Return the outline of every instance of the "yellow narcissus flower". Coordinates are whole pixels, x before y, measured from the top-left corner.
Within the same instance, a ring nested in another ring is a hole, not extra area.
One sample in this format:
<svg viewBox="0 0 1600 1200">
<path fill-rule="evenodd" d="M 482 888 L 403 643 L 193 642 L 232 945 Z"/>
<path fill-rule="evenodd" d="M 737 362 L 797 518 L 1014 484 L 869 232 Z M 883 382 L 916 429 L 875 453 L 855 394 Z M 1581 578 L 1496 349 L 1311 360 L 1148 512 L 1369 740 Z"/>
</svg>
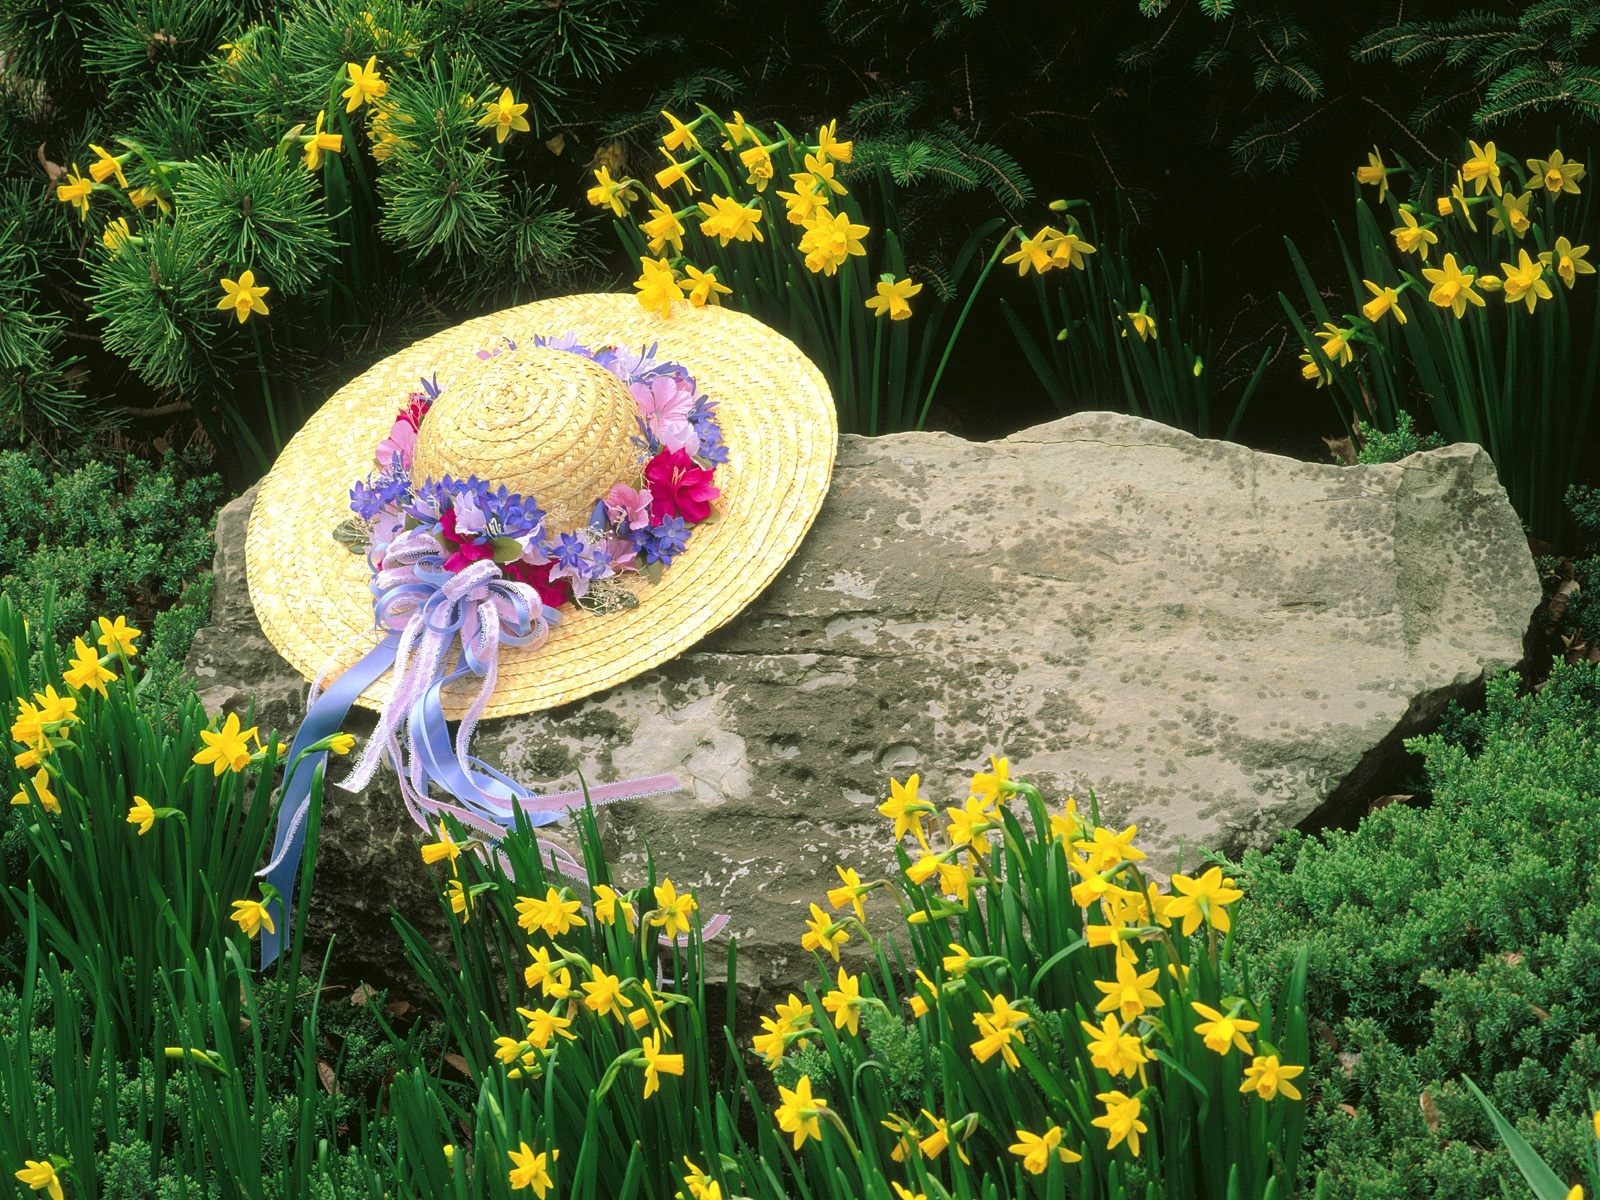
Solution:
<svg viewBox="0 0 1600 1200">
<path fill-rule="evenodd" d="M 1402 225 L 1390 231 L 1401 253 L 1416 253 L 1423 261 L 1427 261 L 1430 246 L 1438 242 L 1438 236 L 1429 228 L 1419 224 L 1411 209 L 1401 208 L 1400 213 Z"/>
<path fill-rule="evenodd" d="M 723 143 L 723 149 L 732 150 L 741 145 L 747 140 L 756 141 L 756 135 L 750 130 L 740 112 L 735 110 L 732 120 L 726 123 L 726 129 L 729 139 Z"/>
<path fill-rule="evenodd" d="M 1122 1075 L 1132 1078 L 1140 1066 L 1149 1061 L 1142 1040 L 1133 1033 L 1126 1032 L 1113 1015 L 1107 1014 L 1102 1018 L 1102 1025 L 1098 1027 L 1086 1021 L 1079 1021 L 1088 1038 L 1088 1048 L 1092 1065 L 1113 1076 Z"/>
<path fill-rule="evenodd" d="M 104 667 L 98 654 L 86 644 L 81 637 L 76 637 L 73 644 L 73 653 L 69 668 L 64 674 L 64 680 L 69 686 L 94 690 L 104 697 L 108 694 L 105 684 L 116 679 L 115 673 Z"/>
<path fill-rule="evenodd" d="M 813 155 L 807 154 L 804 159 L 805 168 L 819 184 L 832 194 L 843 196 L 847 194 L 847 190 L 843 183 L 835 179 L 835 168 L 833 163 Z"/>
<path fill-rule="evenodd" d="M 1367 320 L 1376 323 L 1386 314 L 1391 313 L 1399 324 L 1406 324 L 1407 316 L 1399 305 L 1397 288 L 1382 286 L 1369 280 L 1363 280 L 1363 285 L 1373 297 L 1363 305 L 1362 311 Z"/>
<path fill-rule="evenodd" d="M 33 789 L 41 806 L 47 813 L 58 814 L 62 811 L 59 801 L 52 792 L 50 786 L 50 776 L 48 770 L 41 767 L 32 780 Z M 9 803 L 13 806 L 25 806 L 31 803 L 32 798 L 28 794 L 26 786 L 22 786 L 11 798 Z"/>
<path fill-rule="evenodd" d="M 675 152 L 686 146 L 696 150 L 700 150 L 700 144 L 693 131 L 703 118 L 696 118 L 693 122 L 686 124 L 666 110 L 661 110 L 660 114 L 668 123 L 670 127 L 669 132 L 663 137 L 662 145 L 667 152 Z"/>
<path fill-rule="evenodd" d="M 89 210 L 89 199 L 95 187 L 92 181 L 81 176 L 77 164 L 73 163 L 67 177 L 67 182 L 57 185 L 56 192 L 59 201 L 70 204 L 78 211 L 81 220 L 86 220 Z"/>
<path fill-rule="evenodd" d="M 422 844 L 420 848 L 421 857 L 424 864 L 430 865 L 447 860 L 454 863 L 461 853 L 460 847 L 455 841 L 442 820 L 438 822 L 439 841 Z"/>
<path fill-rule="evenodd" d="M 1531 227 L 1528 212 L 1533 194 L 1526 192 L 1519 197 L 1507 192 L 1501 196 L 1501 203 L 1496 209 L 1496 220 L 1490 232 L 1495 233 L 1503 232 L 1508 221 L 1512 232 L 1517 238 L 1523 237 Z"/>
<path fill-rule="evenodd" d="M 1034 1134 L 1020 1128 L 1016 1129 L 1017 1141 L 1008 1147 L 1009 1152 L 1022 1158 L 1022 1167 L 1032 1175 L 1041 1175 L 1045 1173 L 1052 1158 L 1056 1158 L 1065 1165 L 1081 1161 L 1081 1155 L 1063 1146 L 1064 1131 L 1058 1126 L 1053 1125 L 1042 1134 Z"/>
<path fill-rule="evenodd" d="M 170 214 L 173 210 L 172 205 L 169 201 L 157 188 L 142 186 L 129 189 L 127 193 L 128 201 L 141 211 L 153 203 L 157 205 L 160 212 Z"/>
<path fill-rule="evenodd" d="M 893 322 L 901 322 L 910 316 L 910 305 L 906 302 L 922 289 L 922 284 L 910 282 L 909 278 L 895 281 L 893 275 L 886 275 L 878 280 L 877 295 L 866 299 L 867 310 L 875 317 L 888 317 Z"/>
<path fill-rule="evenodd" d="M 127 189 L 129 184 L 122 167 L 130 155 L 114 156 L 100 146 L 90 144 L 89 148 L 96 156 L 95 161 L 91 163 L 90 176 L 95 182 L 104 183 L 109 179 L 115 177 L 120 187 Z"/>
<path fill-rule="evenodd" d="M 818 904 L 810 903 L 810 917 L 806 923 L 806 931 L 801 940 L 802 949 L 810 951 L 824 950 L 837 964 L 840 956 L 840 947 L 850 940 L 850 934 L 842 925 L 835 923 Z"/>
<path fill-rule="evenodd" d="M 1142 1107 L 1141 1102 L 1137 1097 L 1128 1097 L 1117 1090 L 1097 1094 L 1096 1099 L 1106 1106 L 1106 1114 L 1093 1119 L 1091 1124 L 1106 1130 L 1108 1135 L 1108 1150 L 1115 1149 L 1119 1144 L 1126 1142 L 1131 1153 L 1137 1157 L 1139 1153 L 1139 1136 L 1147 1131 L 1147 1125 L 1140 1119 Z"/>
<path fill-rule="evenodd" d="M 809 1138 L 821 1141 L 821 1114 L 827 1107 L 825 1099 L 812 1095 L 810 1076 L 802 1075 L 798 1080 L 794 1089 L 779 1086 L 780 1102 L 775 1111 L 780 1130 L 793 1135 L 793 1147 L 797 1152 Z"/>
<path fill-rule="evenodd" d="M 535 1153 L 526 1141 L 522 1141 L 516 1149 L 507 1150 L 511 1166 L 508 1175 L 508 1183 L 513 1190 L 531 1189 L 539 1200 L 543 1200 L 555 1184 L 548 1168 L 556 1157 L 556 1151 Z"/>
<path fill-rule="evenodd" d="M 245 769 L 249 762 L 250 754 L 248 739 L 256 733 L 256 729 L 241 730 L 238 714 L 230 713 L 219 731 L 200 730 L 200 737 L 205 746 L 192 757 L 197 765 L 213 765 L 214 775 L 219 776 L 229 771 L 236 773 Z"/>
<path fill-rule="evenodd" d="M 497 100 L 483 103 L 484 113 L 476 122 L 479 128 L 494 128 L 497 143 L 504 143 L 511 132 L 528 132 L 531 127 L 524 115 L 529 107 L 529 103 L 517 103 L 510 88 L 506 87 Z"/>
<path fill-rule="evenodd" d="M 98 645 L 108 654 L 118 652 L 130 659 L 136 656 L 138 652 L 134 643 L 142 635 L 142 631 L 129 625 L 125 617 L 120 615 L 113 621 L 103 616 L 97 618 L 96 624 L 100 632 L 96 640 Z"/>
<path fill-rule="evenodd" d="M 1158 979 L 1159 971 L 1154 968 L 1140 975 L 1135 966 L 1124 960 L 1118 960 L 1116 964 L 1116 981 L 1111 983 L 1095 980 L 1094 985 L 1103 995 L 1095 1010 L 1101 1013 L 1117 1012 L 1124 1022 L 1134 1020 L 1149 1008 L 1164 1007 L 1164 1000 L 1150 987 Z"/>
<path fill-rule="evenodd" d="M 922 823 L 926 816 L 936 811 L 934 805 L 918 798 L 919 774 L 911 774 L 903 784 L 891 777 L 890 784 L 890 797 L 876 808 L 879 813 L 894 822 L 894 837 L 898 843 L 908 831 L 913 833 L 922 845 L 927 846 Z"/>
<path fill-rule="evenodd" d="M 127 823 L 138 827 L 139 836 L 145 835 L 152 829 L 157 818 L 157 814 L 155 810 L 145 798 L 135 795 L 126 817 Z"/>
<path fill-rule="evenodd" d="M 544 897 L 519 896 L 515 904 L 519 927 L 530 933 L 541 929 L 549 938 L 555 938 L 586 924 L 580 913 L 581 904 L 577 899 L 569 897 L 562 891 L 548 885 Z"/>
<path fill-rule="evenodd" d="M 853 155 L 853 142 L 837 140 L 836 135 L 837 120 L 832 120 L 819 128 L 818 139 L 818 155 L 824 160 L 830 159 L 844 163 L 850 163 Z"/>
<path fill-rule="evenodd" d="M 669 262 L 664 258 L 641 258 L 642 274 L 632 285 L 638 290 L 637 299 L 640 305 L 648 311 L 657 311 L 664 317 L 670 316 L 672 302 L 684 299 L 684 292 Z"/>
<path fill-rule="evenodd" d="M 377 68 L 375 56 L 370 56 L 364 67 L 352 62 L 345 64 L 350 85 L 340 93 L 346 101 L 346 113 L 353 112 L 365 103 L 381 99 L 387 94 L 388 84 L 381 77 Z"/>
<path fill-rule="evenodd" d="M 1172 890 L 1180 894 L 1168 903 L 1166 911 L 1169 918 L 1182 920 L 1182 933 L 1187 936 L 1195 932 L 1202 920 L 1208 921 L 1219 933 L 1228 933 L 1231 927 L 1227 906 L 1242 898 L 1243 892 L 1225 877 L 1220 867 L 1212 867 L 1197 878 L 1175 873 L 1171 878 Z"/>
<path fill-rule="evenodd" d="M 1156 318 L 1142 309 L 1126 314 L 1126 318 L 1129 325 L 1142 342 L 1156 340 L 1158 336 Z M 1128 336 L 1128 329 L 1124 328 L 1120 335 L 1125 338 Z"/>
<path fill-rule="evenodd" d="M 824 995 L 822 1001 L 823 1009 L 833 1015 L 835 1028 L 846 1029 L 854 1036 L 859 1033 L 859 1019 L 862 1000 L 860 993 L 860 977 L 850 975 L 841 965 L 837 975 L 837 988 Z"/>
<path fill-rule="evenodd" d="M 754 240 L 760 242 L 765 240 L 758 224 L 764 214 L 759 205 L 745 206 L 728 197 L 713 194 L 710 203 L 701 202 L 697 205 L 703 216 L 700 231 L 707 237 L 717 237 L 724 248 L 732 240 L 743 242 Z"/>
<path fill-rule="evenodd" d="M 1584 164 L 1566 160 L 1561 150 L 1555 149 L 1547 160 L 1531 159 L 1526 160 L 1530 170 L 1551 195 L 1567 194 L 1580 194 L 1580 189 L 1577 185 L 1587 172 Z"/>
<path fill-rule="evenodd" d="M 667 1054 L 661 1052 L 661 1038 L 659 1033 L 643 1037 L 641 1049 L 645 1071 L 643 1097 L 647 1099 L 659 1089 L 661 1073 L 682 1076 L 685 1072 L 685 1056 L 681 1054 Z"/>
<path fill-rule="evenodd" d="M 591 979 L 582 983 L 581 988 L 584 994 L 583 1005 L 598 1016 L 615 1015 L 619 1021 L 624 1019 L 624 1010 L 633 1007 L 633 1001 L 623 994 L 621 978 L 595 967 Z"/>
<path fill-rule="evenodd" d="M 636 183 L 631 179 L 613 180 L 607 166 L 601 166 L 594 171 L 595 185 L 588 189 L 586 196 L 589 203 L 596 207 L 609 207 L 617 218 L 625 216 L 627 203 L 632 199 Z"/>
<path fill-rule="evenodd" d="M 663 190 L 675 183 L 682 182 L 690 195 L 696 194 L 699 189 L 687 172 L 698 160 L 692 160 L 686 163 L 679 163 L 669 154 L 663 151 L 669 165 L 657 172 L 655 178 L 657 186 Z"/>
<path fill-rule="evenodd" d="M 130 227 L 126 218 L 118 217 L 108 222 L 102 233 L 101 240 L 103 246 L 113 255 L 118 255 L 131 236 Z"/>
<path fill-rule="evenodd" d="M 685 263 L 684 268 L 688 290 L 688 298 L 692 306 L 720 305 L 720 295 L 732 295 L 732 289 L 719 281 L 713 268 L 703 271 L 691 264 Z"/>
<path fill-rule="evenodd" d="M 1379 188 L 1378 199 L 1381 204 L 1386 200 L 1390 167 L 1383 163 L 1378 149 L 1376 145 L 1368 155 L 1367 164 L 1356 168 L 1356 178 L 1360 184 Z"/>
<path fill-rule="evenodd" d="M 674 211 L 652 192 L 649 196 L 650 206 L 648 219 L 640 223 L 640 230 L 649 238 L 648 249 L 652 255 L 661 255 L 669 243 L 675 253 L 682 253 L 685 228 Z"/>
<path fill-rule="evenodd" d="M 818 193 L 816 180 L 810 175 L 798 174 L 790 177 L 796 189 L 792 192 L 780 191 L 776 194 L 786 202 L 787 220 L 793 225 L 804 226 L 815 218 L 819 212 L 826 211 L 830 202 L 828 192 Z"/>
<path fill-rule="evenodd" d="M 1586 245 L 1573 246 L 1567 237 L 1557 237 L 1552 253 L 1541 255 L 1541 259 L 1549 258 L 1553 263 L 1557 275 L 1569 290 L 1575 286 L 1577 275 L 1592 275 L 1596 273 L 1596 267 L 1585 259 L 1590 247 Z"/>
<path fill-rule="evenodd" d="M 241 272 L 237 280 L 223 278 L 220 282 L 224 294 L 215 307 L 221 311 L 232 310 L 241 325 L 253 313 L 268 315 L 270 311 L 263 298 L 267 292 L 271 290 L 269 286 L 256 284 L 253 270 L 247 269 Z"/>
<path fill-rule="evenodd" d="M 724 1200 L 720 1183 L 704 1171 L 685 1155 L 683 1159 L 687 1173 L 683 1182 L 689 1193 L 689 1200 Z"/>
<path fill-rule="evenodd" d="M 1539 299 L 1553 299 L 1553 293 L 1543 278 L 1545 267 L 1543 262 L 1531 258 L 1526 249 L 1521 249 L 1517 264 L 1502 262 L 1504 294 L 1507 304 L 1514 304 L 1519 300 L 1523 301 L 1531 314 L 1534 310 Z"/>
<path fill-rule="evenodd" d="M 1244 1079 L 1239 1088 L 1240 1093 L 1254 1093 L 1264 1100 L 1271 1101 L 1279 1095 L 1291 1100 L 1300 1100 L 1302 1096 L 1296 1086 L 1289 1081 L 1305 1072 L 1303 1066 L 1282 1065 L 1276 1055 L 1254 1056 L 1244 1072 Z"/>
<path fill-rule="evenodd" d="M 1482 195 L 1487 184 L 1497 196 L 1503 191 L 1500 176 L 1501 171 L 1494 142 L 1490 141 L 1481 146 L 1474 141 L 1469 141 L 1473 154 L 1462 166 L 1461 174 L 1464 181 L 1475 183 L 1477 195 Z"/>
<path fill-rule="evenodd" d="M 759 193 L 763 193 L 774 177 L 774 166 L 769 150 L 757 143 L 739 154 L 740 161 L 747 171 L 746 181 L 754 185 Z"/>
<path fill-rule="evenodd" d="M 1056 265 L 1047 244 L 1061 234 L 1049 226 L 1045 226 L 1030 237 L 1023 237 L 1018 230 L 1018 249 L 1002 259 L 1002 263 L 1017 265 L 1019 277 L 1025 276 L 1030 268 L 1041 275 Z"/>
<path fill-rule="evenodd" d="M 1336 365 L 1348 365 L 1353 359 L 1353 350 L 1349 343 L 1349 339 L 1354 329 L 1343 329 L 1328 321 L 1315 335 L 1319 342 L 1324 355 Z"/>
<path fill-rule="evenodd" d="M 14 1177 L 32 1190 L 46 1192 L 50 1200 L 63 1200 L 63 1189 L 53 1163 L 47 1160 L 25 1160 L 23 1168 L 14 1172 Z"/>
<path fill-rule="evenodd" d="M 620 912 L 630 932 L 634 924 L 634 911 L 632 905 L 622 898 L 614 888 L 603 884 L 598 884 L 593 886 L 593 910 L 596 919 L 601 925 L 610 926 L 615 924 Z M 532 986 L 531 978 L 528 986 Z"/>
<path fill-rule="evenodd" d="M 1224 1055 L 1234 1046 L 1249 1055 L 1252 1051 L 1245 1035 L 1259 1029 L 1259 1022 L 1245 1019 L 1233 1013 L 1226 1014 L 1195 1000 L 1190 1004 L 1195 1012 L 1206 1019 L 1195 1024 L 1194 1029 L 1207 1047 L 1219 1055 Z"/>
<path fill-rule="evenodd" d="M 1062 269 L 1074 268 L 1087 270 L 1086 256 L 1096 253 L 1096 248 L 1084 240 L 1077 233 L 1062 233 L 1048 240 L 1045 247 L 1050 253 L 1052 266 Z"/>
<path fill-rule="evenodd" d="M 243 899 L 232 902 L 232 911 L 230 919 L 238 925 L 248 938 L 254 939 L 263 927 L 270 933 L 276 933 L 273 918 L 263 903 L 252 899 Z"/>
<path fill-rule="evenodd" d="M 1450 196 L 1438 196 L 1435 201 L 1436 212 L 1440 217 L 1445 218 L 1451 216 L 1453 211 L 1453 202 Z"/>
<path fill-rule="evenodd" d="M 868 226 L 854 224 L 846 213 L 818 215 L 804 225 L 805 231 L 798 247 L 804 256 L 806 267 L 813 272 L 833 276 L 850 255 L 864 256 L 866 252 L 860 240 L 870 232 Z"/>
<path fill-rule="evenodd" d="M 827 891 L 827 898 L 832 908 L 836 910 L 849 906 L 853 907 L 857 920 L 865 923 L 865 914 L 862 898 L 872 890 L 870 885 L 864 885 L 855 869 L 836 864 L 836 872 L 841 880 L 842 886 Z"/>
<path fill-rule="evenodd" d="M 662 935 L 670 939 L 676 939 L 690 933 L 693 928 L 692 914 L 699 908 L 696 899 L 689 893 L 680 894 L 670 878 L 666 878 L 652 889 L 656 907 L 650 918 L 650 924 L 661 929 Z"/>
<path fill-rule="evenodd" d="M 1458 320 L 1463 316 L 1468 302 L 1481 308 L 1485 306 L 1484 298 L 1475 290 L 1474 276 L 1461 272 L 1453 254 L 1447 254 L 1440 269 L 1425 268 L 1422 273 L 1432 286 L 1429 296 L 1430 302 L 1442 308 L 1450 308 Z"/>
<path fill-rule="evenodd" d="M 325 154 L 337 154 L 342 152 L 343 140 L 342 135 L 324 132 L 326 114 L 324 110 L 318 112 L 312 134 L 303 136 L 304 154 L 304 164 L 307 170 L 315 171 L 321 168 Z"/>
</svg>

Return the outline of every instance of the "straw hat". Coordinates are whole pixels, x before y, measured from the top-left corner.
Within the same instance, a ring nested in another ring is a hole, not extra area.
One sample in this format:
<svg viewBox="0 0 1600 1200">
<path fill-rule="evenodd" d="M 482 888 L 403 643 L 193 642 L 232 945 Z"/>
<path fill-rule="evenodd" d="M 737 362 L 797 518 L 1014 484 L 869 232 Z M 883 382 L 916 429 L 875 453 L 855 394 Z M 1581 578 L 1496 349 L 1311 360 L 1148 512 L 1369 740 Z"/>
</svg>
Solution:
<svg viewBox="0 0 1600 1200">
<path fill-rule="evenodd" d="M 553 298 L 478 318 L 420 341 L 381 362 L 340 389 L 287 445 L 259 489 L 245 539 L 248 588 L 263 631 L 293 667 L 309 678 L 345 670 L 377 642 L 368 562 L 333 536 L 350 514 L 350 487 L 371 472 L 373 451 L 422 377 L 435 375 L 443 393 L 424 423 L 415 450 L 412 478 L 474 475 L 538 500 L 554 533 L 576 528 L 611 484 L 637 474 L 635 404 L 622 382 L 581 356 L 532 346 L 533 337 L 572 334 L 583 344 L 639 350 L 656 342 L 658 357 L 683 364 L 716 407 L 728 458 L 716 472 L 715 520 L 704 522 L 656 584 L 634 572 L 626 576 L 638 606 L 603 614 L 566 606 L 547 643 L 538 649 L 506 648 L 485 717 L 545 710 L 612 687 L 682 652 L 745 608 L 780 573 L 814 520 L 826 492 L 838 442 L 835 409 L 823 376 L 794 344 L 750 316 L 722 309 L 679 307 L 669 319 L 644 311 L 630 294 Z M 446 715 L 459 716 L 474 681 L 464 681 L 445 694 Z M 364 708 L 381 709 L 389 683 L 379 678 L 359 699 Z M 507 340 L 517 345 L 485 360 L 477 353 Z"/>
</svg>

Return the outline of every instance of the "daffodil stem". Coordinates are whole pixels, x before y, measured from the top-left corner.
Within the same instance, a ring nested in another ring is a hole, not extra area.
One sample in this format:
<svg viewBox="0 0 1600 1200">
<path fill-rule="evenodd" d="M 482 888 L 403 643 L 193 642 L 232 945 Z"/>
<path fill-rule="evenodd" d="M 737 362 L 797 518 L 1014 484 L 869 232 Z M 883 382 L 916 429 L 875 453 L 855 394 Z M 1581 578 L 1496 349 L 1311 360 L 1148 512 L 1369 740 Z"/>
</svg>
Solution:
<svg viewBox="0 0 1600 1200">
<path fill-rule="evenodd" d="M 854 1159 L 859 1162 L 862 1156 L 859 1147 L 840 1117 L 831 1106 L 824 1105 L 819 1110 L 819 1114 L 833 1125 L 844 1140 Z"/>
<path fill-rule="evenodd" d="M 988 277 L 1015 230 L 1011 230 L 1000 238 L 971 290 L 948 338 L 933 378 L 925 395 L 920 413 L 913 428 L 920 429 L 924 426 L 933 400 L 941 381 L 954 347 L 960 336 L 967 318 Z"/>
</svg>

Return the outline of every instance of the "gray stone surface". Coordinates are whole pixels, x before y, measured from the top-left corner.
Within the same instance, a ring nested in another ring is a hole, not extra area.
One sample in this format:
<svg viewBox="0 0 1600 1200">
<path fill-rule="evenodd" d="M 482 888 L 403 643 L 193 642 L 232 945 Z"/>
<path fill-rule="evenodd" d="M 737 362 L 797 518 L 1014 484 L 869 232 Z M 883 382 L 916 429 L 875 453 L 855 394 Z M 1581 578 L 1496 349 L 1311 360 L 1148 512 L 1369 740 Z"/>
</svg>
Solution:
<svg viewBox="0 0 1600 1200">
<path fill-rule="evenodd" d="M 742 616 L 680 658 L 617 689 L 550 713 L 484 723 L 478 753 L 527 782 L 676 772 L 687 790 L 606 810 L 606 838 L 630 881 L 649 844 L 661 869 L 731 918 L 741 942 L 741 982 L 781 983 L 810 969 L 797 944 L 805 909 L 842 861 L 869 877 L 891 859 L 877 804 L 891 774 L 921 771 L 925 794 L 957 802 L 986 753 L 1000 752 L 1053 795 L 1094 790 L 1111 819 L 1137 823 L 1158 864 L 1169 868 L 1184 845 L 1237 851 L 1357 797 L 1398 744 L 1493 669 L 1516 664 L 1540 590 L 1526 543 L 1485 453 L 1462 444 L 1375 468 L 1310 464 L 1192 437 L 1143 420 L 1093 412 L 1053 422 L 983 445 L 936 433 L 843 439 L 832 489 L 814 530 L 781 578 Z M 387 778 L 364 795 L 330 792 L 311 928 L 317 941 L 339 932 L 341 974 L 384 975 L 400 958 L 384 913 L 391 904 L 419 919 L 433 915 L 432 880 L 418 866 L 417 839 Z M 243 579 L 248 493 L 220 517 L 213 624 L 198 637 L 189 663 L 209 708 L 241 707 L 253 696 L 261 723 L 287 729 L 302 715 L 304 686 L 257 629 Z"/>
</svg>

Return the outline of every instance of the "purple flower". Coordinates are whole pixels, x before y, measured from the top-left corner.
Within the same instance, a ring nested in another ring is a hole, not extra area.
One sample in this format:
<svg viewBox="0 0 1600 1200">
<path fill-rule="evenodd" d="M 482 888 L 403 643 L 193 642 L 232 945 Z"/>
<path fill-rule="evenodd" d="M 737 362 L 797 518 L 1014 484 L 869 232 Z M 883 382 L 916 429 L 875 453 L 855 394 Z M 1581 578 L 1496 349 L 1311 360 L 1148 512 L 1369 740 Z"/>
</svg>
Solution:
<svg viewBox="0 0 1600 1200">
<path fill-rule="evenodd" d="M 645 532 L 641 547 L 647 564 L 659 563 L 669 565 L 673 558 L 684 550 L 690 533 L 690 526 L 680 516 L 666 516 L 660 523 L 649 528 Z"/>
<path fill-rule="evenodd" d="M 409 498 L 411 482 L 403 473 L 391 471 L 383 474 L 374 473 L 367 480 L 357 482 L 350 490 L 352 511 L 363 520 L 373 520 L 386 509 L 402 507 Z"/>
</svg>

